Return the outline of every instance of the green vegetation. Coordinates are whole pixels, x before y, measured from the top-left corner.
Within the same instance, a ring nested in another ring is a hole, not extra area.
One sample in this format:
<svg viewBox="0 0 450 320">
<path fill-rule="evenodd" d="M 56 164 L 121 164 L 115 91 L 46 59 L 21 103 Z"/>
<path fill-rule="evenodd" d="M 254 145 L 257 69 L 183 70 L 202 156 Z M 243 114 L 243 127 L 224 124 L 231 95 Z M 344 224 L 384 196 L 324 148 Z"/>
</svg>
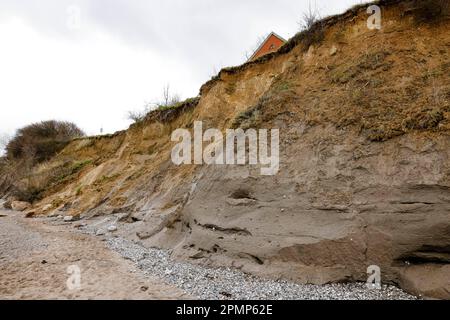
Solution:
<svg viewBox="0 0 450 320">
<path fill-rule="evenodd" d="M 78 186 L 75 193 L 76 196 L 80 196 L 82 193 L 82 186 Z"/>
<path fill-rule="evenodd" d="M 85 167 L 91 164 L 92 164 L 92 160 L 85 160 L 83 161 L 79 161 L 74 163 L 71 168 L 71 175 L 77 173 L 83 169 Z"/>
<path fill-rule="evenodd" d="M 286 81 L 281 81 L 281 82 L 276 84 L 273 89 L 276 92 L 280 92 L 287 91 L 291 89 L 291 83 L 290 83 Z"/>
<path fill-rule="evenodd" d="M 167 103 L 157 104 L 155 109 L 147 107 L 143 112 L 129 112 L 128 117 L 129 119 L 133 120 L 136 125 L 140 125 L 147 119 L 155 119 L 162 122 L 166 122 L 170 121 L 177 116 L 182 112 L 187 109 L 194 108 L 198 103 L 201 97 L 197 97 L 193 98 L 189 98 L 181 102 L 177 100 Z"/>
<path fill-rule="evenodd" d="M 196 101 L 197 98 L 189 98 L 185 100 L 180 102 L 176 102 L 172 104 L 166 105 L 158 105 L 157 110 L 162 111 L 170 110 L 174 110 L 184 106 L 185 105 L 190 104 Z"/>
</svg>

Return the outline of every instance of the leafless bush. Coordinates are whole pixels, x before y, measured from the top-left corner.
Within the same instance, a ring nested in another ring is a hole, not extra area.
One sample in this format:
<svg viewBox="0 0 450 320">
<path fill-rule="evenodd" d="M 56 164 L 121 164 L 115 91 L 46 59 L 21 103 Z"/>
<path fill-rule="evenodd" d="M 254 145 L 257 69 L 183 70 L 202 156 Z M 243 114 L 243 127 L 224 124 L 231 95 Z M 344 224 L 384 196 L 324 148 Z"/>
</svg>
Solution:
<svg viewBox="0 0 450 320">
<path fill-rule="evenodd" d="M 74 138 L 85 135 L 74 123 L 57 121 L 53 120 L 32 124 L 18 130 L 16 134 L 11 139 L 7 138 L 6 147 L 6 155 L 0 158 L 0 196 L 11 195 L 20 200 L 29 201 L 33 201 L 37 199 L 48 184 L 53 173 L 48 173 L 44 176 L 39 176 L 33 175 L 34 169 L 36 165 L 48 160 L 63 148 Z M 5 143 L 4 137 L 2 142 Z"/>
<path fill-rule="evenodd" d="M 136 123 L 142 121 L 149 112 L 153 110 L 152 105 L 147 103 L 144 107 L 143 110 L 140 110 L 128 111 L 127 115 L 127 119 L 128 119 Z"/>
<path fill-rule="evenodd" d="M 168 83 L 163 89 L 163 96 L 162 101 L 159 102 L 158 105 L 159 108 L 163 108 L 172 106 L 178 104 L 181 100 L 179 95 L 177 94 L 172 94 L 170 90 L 170 86 Z"/>
<path fill-rule="evenodd" d="M 127 119 L 131 120 L 136 123 L 142 121 L 150 111 L 158 109 L 163 110 L 178 105 L 181 101 L 179 94 L 172 94 L 170 89 L 170 85 L 168 84 L 164 86 L 161 98 L 160 100 L 154 103 L 146 103 L 143 110 L 139 110 L 129 111 L 127 114 Z"/>
<path fill-rule="evenodd" d="M 321 16 L 319 11 L 316 5 L 313 7 L 309 1 L 308 10 L 309 11 L 304 12 L 299 23 L 299 26 L 301 30 L 310 30 L 317 22 L 321 20 Z"/>
<path fill-rule="evenodd" d="M 6 147 L 6 156 L 11 161 L 24 161 L 32 165 L 45 161 L 49 159 L 64 148 L 73 138 L 84 136 L 84 132 L 73 123 L 51 120 L 32 124 L 18 130 L 14 137 L 8 143 Z"/>
<path fill-rule="evenodd" d="M 301 20 L 299 24 L 301 31 L 302 36 L 303 34 L 302 43 L 305 49 L 308 49 L 312 45 L 318 44 L 322 42 L 325 37 L 325 33 L 323 25 L 321 21 L 321 16 L 317 6 L 312 6 L 310 2 L 307 10 L 303 15 Z"/>
</svg>

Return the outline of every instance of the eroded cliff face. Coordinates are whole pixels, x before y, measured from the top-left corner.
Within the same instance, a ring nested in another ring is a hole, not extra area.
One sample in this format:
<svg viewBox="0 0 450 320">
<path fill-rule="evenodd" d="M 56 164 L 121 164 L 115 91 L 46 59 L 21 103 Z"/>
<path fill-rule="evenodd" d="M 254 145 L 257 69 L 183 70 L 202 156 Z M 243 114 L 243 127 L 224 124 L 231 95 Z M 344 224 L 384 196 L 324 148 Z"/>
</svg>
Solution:
<svg viewBox="0 0 450 320">
<path fill-rule="evenodd" d="M 421 276 L 438 277 L 448 285 L 450 229 L 449 221 L 450 199 L 448 176 L 449 140 L 445 137 L 434 138 L 432 143 L 428 138 L 407 136 L 381 144 L 367 143 L 354 132 L 340 132 L 333 128 L 312 128 L 301 130 L 299 124 L 286 129 L 292 136 L 299 135 L 296 143 L 285 141 L 281 172 L 275 177 L 259 178 L 256 169 L 253 173 L 244 168 L 217 169 L 204 168 L 189 201 L 184 208 L 179 223 L 148 240 L 148 244 L 162 245 L 179 234 L 184 235 L 176 241 L 175 255 L 184 258 L 202 258 L 218 264 L 228 264 L 252 272 L 277 277 L 281 276 L 304 282 L 320 284 L 337 281 L 365 281 L 367 267 L 374 264 L 381 267 L 384 281 L 404 282 L 410 280 L 404 273 L 415 265 L 428 270 L 431 264 L 436 270 L 432 274 L 427 271 Z M 446 297 L 446 290 L 436 289 L 437 296 Z"/>
<path fill-rule="evenodd" d="M 147 120 L 113 136 L 81 139 L 74 142 L 50 162 L 36 169 L 36 176 L 69 163 L 77 163 L 77 171 L 48 188 L 43 200 L 35 204 L 33 210 L 37 214 L 48 214 L 57 210 L 87 218 L 100 215 L 117 215 L 123 223 L 119 233 L 148 245 L 172 248 L 174 257 L 204 264 L 228 265 L 272 277 L 283 277 L 306 283 L 323 283 L 345 281 L 366 281 L 368 265 L 380 265 L 383 281 L 396 283 L 411 292 L 437 298 L 450 298 L 450 102 L 450 39 L 448 15 L 438 21 L 422 23 L 417 21 L 417 1 L 382 1 L 383 27 L 380 31 L 366 28 L 366 7 L 354 9 L 341 16 L 326 20 L 311 40 L 305 36 L 293 40 L 280 52 L 237 68 L 225 70 L 202 88 L 200 100 L 179 112 L 153 113 Z M 203 121 L 204 128 L 280 128 L 280 170 L 276 176 L 262 176 L 258 166 L 239 166 L 173 165 L 170 155 L 174 145 L 169 138 L 176 128 L 193 128 L 193 121 Z"/>
</svg>

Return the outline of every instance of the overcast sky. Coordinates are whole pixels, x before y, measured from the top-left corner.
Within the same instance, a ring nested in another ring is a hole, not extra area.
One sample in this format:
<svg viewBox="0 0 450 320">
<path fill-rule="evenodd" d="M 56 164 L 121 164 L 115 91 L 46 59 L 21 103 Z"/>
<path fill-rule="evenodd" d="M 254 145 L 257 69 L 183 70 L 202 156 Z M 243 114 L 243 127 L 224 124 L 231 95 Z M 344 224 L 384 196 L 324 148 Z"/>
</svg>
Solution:
<svg viewBox="0 0 450 320">
<path fill-rule="evenodd" d="M 37 121 L 52 119 L 73 121 L 89 134 L 98 134 L 101 128 L 107 133 L 127 128 L 130 122 L 126 118 L 127 111 L 141 109 L 145 103 L 158 100 L 165 84 L 170 83 L 171 89 L 183 98 L 196 96 L 201 85 L 223 67 L 237 65 L 245 62 L 245 52 L 253 47 L 258 37 L 273 31 L 288 39 L 298 31 L 298 22 L 308 7 L 309 0 L 67 0 L 0 0 L 0 134 L 5 133 L 13 134 L 18 127 Z M 361 0 L 311 0 L 312 5 L 317 7 L 323 16 L 340 13 Z"/>
</svg>

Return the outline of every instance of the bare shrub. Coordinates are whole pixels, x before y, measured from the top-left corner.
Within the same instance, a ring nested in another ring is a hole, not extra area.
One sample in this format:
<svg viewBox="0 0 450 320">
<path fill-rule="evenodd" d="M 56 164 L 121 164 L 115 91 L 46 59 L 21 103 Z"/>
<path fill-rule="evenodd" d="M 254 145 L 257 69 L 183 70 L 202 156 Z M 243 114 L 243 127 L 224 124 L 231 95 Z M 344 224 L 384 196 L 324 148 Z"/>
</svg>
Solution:
<svg viewBox="0 0 450 320">
<path fill-rule="evenodd" d="M 308 7 L 308 11 L 304 12 L 299 23 L 299 27 L 302 32 L 304 36 L 302 40 L 303 45 L 307 49 L 312 45 L 320 43 L 324 40 L 325 36 L 324 28 L 321 20 L 322 18 L 318 9 L 316 5 L 312 6 L 310 1 Z"/>
<path fill-rule="evenodd" d="M 300 22 L 298 23 L 301 31 L 306 30 L 310 30 L 317 22 L 321 20 L 321 16 L 319 11 L 316 5 L 312 6 L 311 2 L 309 2 L 307 11 L 303 13 Z"/>
<path fill-rule="evenodd" d="M 127 119 L 128 119 L 136 123 L 142 121 L 149 112 L 153 110 L 152 105 L 147 103 L 144 107 L 143 110 L 138 110 L 128 111 L 127 115 Z"/>
<path fill-rule="evenodd" d="M 164 108 L 176 105 L 177 104 L 181 101 L 180 96 L 177 94 L 172 94 L 170 90 L 170 86 L 168 83 L 163 89 L 163 94 L 162 99 L 158 104 L 157 102 L 158 108 Z"/>
<path fill-rule="evenodd" d="M 59 171 L 52 170 L 38 175 L 34 173 L 37 165 L 48 160 L 61 150 L 73 139 L 84 135 L 83 131 L 78 128 L 75 124 L 68 122 L 64 122 L 51 120 L 32 124 L 18 130 L 16 134 L 6 144 L 6 155 L 0 158 L 0 196 L 11 195 L 20 200 L 31 202 L 38 199 L 42 193 L 56 177 L 60 175 Z"/>
<path fill-rule="evenodd" d="M 169 109 L 180 104 L 181 100 L 179 94 L 172 94 L 170 89 L 170 85 L 168 84 L 164 86 L 162 94 L 160 100 L 154 103 L 146 103 L 143 110 L 139 110 L 129 111 L 127 114 L 127 119 L 132 120 L 135 124 L 144 120 L 147 114 L 154 110 L 162 110 Z"/>
<path fill-rule="evenodd" d="M 11 161 L 23 161 L 27 162 L 31 165 L 45 161 L 49 159 L 64 148 L 72 139 L 82 136 L 84 136 L 84 132 L 73 123 L 60 121 L 51 120 L 32 124 L 18 130 L 14 137 L 8 143 L 6 147 L 6 152 L 7 158 Z"/>
</svg>

